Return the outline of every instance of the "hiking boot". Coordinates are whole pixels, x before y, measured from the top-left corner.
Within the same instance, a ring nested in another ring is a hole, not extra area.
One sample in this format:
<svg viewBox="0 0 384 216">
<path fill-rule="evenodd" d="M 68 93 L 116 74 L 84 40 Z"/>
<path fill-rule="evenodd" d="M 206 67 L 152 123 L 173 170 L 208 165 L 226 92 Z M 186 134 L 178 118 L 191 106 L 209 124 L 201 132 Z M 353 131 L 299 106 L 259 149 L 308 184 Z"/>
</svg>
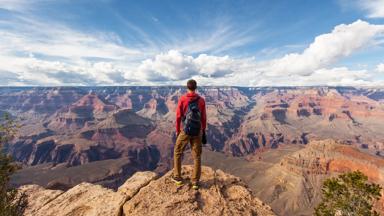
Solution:
<svg viewBox="0 0 384 216">
<path fill-rule="evenodd" d="M 192 182 L 192 187 L 194 190 L 198 190 L 199 188 L 199 183 L 195 182 L 193 184 Z"/>
<path fill-rule="evenodd" d="M 172 175 L 171 178 L 172 181 L 175 182 L 176 185 L 179 186 L 183 185 L 183 179 L 180 177 L 176 177 Z"/>
</svg>

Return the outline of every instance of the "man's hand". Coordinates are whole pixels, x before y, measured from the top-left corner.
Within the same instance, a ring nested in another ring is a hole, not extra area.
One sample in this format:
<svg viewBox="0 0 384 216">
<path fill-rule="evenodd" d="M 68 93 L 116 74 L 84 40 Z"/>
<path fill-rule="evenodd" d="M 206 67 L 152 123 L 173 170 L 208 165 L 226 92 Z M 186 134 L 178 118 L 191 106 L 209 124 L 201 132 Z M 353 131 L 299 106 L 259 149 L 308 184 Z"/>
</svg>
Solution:
<svg viewBox="0 0 384 216">
<path fill-rule="evenodd" d="M 203 131 L 202 138 L 202 143 L 203 145 L 207 144 L 207 140 L 206 133 L 207 132 Z"/>
</svg>

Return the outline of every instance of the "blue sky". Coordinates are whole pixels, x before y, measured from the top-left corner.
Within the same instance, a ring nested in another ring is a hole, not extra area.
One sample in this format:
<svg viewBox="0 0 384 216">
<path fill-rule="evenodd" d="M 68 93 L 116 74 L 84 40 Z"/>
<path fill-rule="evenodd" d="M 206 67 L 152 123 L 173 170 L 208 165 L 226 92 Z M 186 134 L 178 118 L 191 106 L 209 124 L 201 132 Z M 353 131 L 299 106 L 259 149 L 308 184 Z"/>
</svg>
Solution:
<svg viewBox="0 0 384 216">
<path fill-rule="evenodd" d="M 253 1 L 237 0 L 197 1 L 143 0 L 139 1 L 97 0 L 0 0 L 0 85 L 7 86 L 21 85 L 46 86 L 69 85 L 165 85 L 184 84 L 187 79 L 194 78 L 204 85 L 271 86 L 312 85 L 384 86 L 384 0 L 348 0 L 320 1 L 298 0 Z"/>
</svg>

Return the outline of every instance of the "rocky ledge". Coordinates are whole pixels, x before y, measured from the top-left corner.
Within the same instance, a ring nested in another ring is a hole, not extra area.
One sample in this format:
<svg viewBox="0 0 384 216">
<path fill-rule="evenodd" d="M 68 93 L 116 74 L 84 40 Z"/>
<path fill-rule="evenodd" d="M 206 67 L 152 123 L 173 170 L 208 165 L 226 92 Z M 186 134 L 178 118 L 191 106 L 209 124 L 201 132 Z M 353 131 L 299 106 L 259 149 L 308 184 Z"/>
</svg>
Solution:
<svg viewBox="0 0 384 216">
<path fill-rule="evenodd" d="M 24 215 L 43 216 L 67 216 L 72 215 L 81 216 L 112 215 L 110 216 L 131 215 L 139 216 L 142 215 L 202 215 L 257 215 L 264 216 L 275 215 L 269 206 L 263 203 L 257 198 L 253 196 L 245 184 L 237 177 L 227 174 L 220 170 L 214 170 L 209 167 L 202 167 L 201 187 L 198 191 L 192 190 L 189 178 L 192 172 L 192 166 L 183 166 L 183 176 L 185 176 L 185 184 L 182 186 L 176 186 L 170 179 L 170 172 L 159 178 L 152 172 L 137 172 L 115 191 L 100 186 L 87 183 L 82 183 L 66 191 L 54 190 L 48 190 L 36 185 L 27 185 L 20 188 L 22 192 L 26 193 L 28 197 L 29 205 Z"/>
</svg>

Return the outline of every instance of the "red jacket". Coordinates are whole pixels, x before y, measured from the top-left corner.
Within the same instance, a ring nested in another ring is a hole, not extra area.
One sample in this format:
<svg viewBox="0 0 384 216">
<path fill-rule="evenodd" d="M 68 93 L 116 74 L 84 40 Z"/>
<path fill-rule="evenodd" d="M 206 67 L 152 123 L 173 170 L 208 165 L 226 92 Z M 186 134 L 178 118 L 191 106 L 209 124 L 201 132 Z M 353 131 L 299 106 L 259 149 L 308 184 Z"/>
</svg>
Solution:
<svg viewBox="0 0 384 216">
<path fill-rule="evenodd" d="M 189 101 L 193 100 L 194 99 L 199 95 L 194 92 L 188 92 L 180 97 L 178 103 L 178 105 L 176 111 L 176 131 L 178 134 L 181 130 L 180 128 L 181 126 L 181 122 L 183 117 L 187 111 Z M 206 128 L 206 111 L 205 102 L 204 98 L 203 98 L 199 96 L 200 98 L 198 102 L 198 106 L 201 114 L 201 125 L 203 132 Z"/>
</svg>

